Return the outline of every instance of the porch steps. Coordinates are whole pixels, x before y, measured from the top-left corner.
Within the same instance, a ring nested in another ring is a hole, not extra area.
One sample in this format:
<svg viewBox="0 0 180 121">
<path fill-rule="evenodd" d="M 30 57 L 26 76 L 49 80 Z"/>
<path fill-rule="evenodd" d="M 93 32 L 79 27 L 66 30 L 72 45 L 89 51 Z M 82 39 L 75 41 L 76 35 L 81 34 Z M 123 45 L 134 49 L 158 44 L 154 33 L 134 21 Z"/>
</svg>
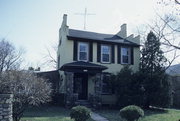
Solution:
<svg viewBox="0 0 180 121">
<path fill-rule="evenodd" d="M 77 100 L 75 104 L 78 105 L 84 106 L 90 108 L 91 108 L 91 106 L 89 102 L 87 101 L 89 100 L 78 100 L 78 102 Z"/>
</svg>

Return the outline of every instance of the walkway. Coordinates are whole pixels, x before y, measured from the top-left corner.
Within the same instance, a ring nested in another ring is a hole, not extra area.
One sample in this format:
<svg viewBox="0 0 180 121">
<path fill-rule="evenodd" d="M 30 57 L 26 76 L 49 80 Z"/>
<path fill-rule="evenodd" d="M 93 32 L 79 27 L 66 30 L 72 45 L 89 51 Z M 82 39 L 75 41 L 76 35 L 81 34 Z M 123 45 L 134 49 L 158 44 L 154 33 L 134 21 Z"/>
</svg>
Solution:
<svg viewBox="0 0 180 121">
<path fill-rule="evenodd" d="M 109 121 L 107 119 L 103 117 L 96 113 L 92 112 L 91 114 L 91 118 L 96 121 Z"/>
</svg>

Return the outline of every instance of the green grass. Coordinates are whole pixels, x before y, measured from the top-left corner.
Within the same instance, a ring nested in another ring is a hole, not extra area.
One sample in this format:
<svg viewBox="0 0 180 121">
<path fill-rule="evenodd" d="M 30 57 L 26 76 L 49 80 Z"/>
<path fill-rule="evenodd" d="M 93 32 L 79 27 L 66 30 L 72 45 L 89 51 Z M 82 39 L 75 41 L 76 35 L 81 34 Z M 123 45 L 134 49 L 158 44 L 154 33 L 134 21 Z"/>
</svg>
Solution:
<svg viewBox="0 0 180 121">
<path fill-rule="evenodd" d="M 43 107 L 38 107 L 30 108 L 26 111 L 25 112 L 23 118 L 22 117 L 21 121 L 75 121 L 71 119 L 70 120 L 69 113 L 70 115 L 70 111 L 71 110 L 67 109 L 60 107 L 50 106 L 47 106 Z M 87 120 L 90 121 L 94 121 L 91 119 Z"/>
<path fill-rule="evenodd" d="M 180 110 L 176 110 L 170 109 L 168 110 L 163 111 L 161 110 L 149 110 L 145 111 L 145 116 L 138 121 L 179 121 L 180 119 Z M 96 112 L 103 116 L 107 118 L 110 121 L 124 121 L 120 118 L 119 114 L 119 110 L 100 110 L 102 111 L 98 111 Z"/>
</svg>

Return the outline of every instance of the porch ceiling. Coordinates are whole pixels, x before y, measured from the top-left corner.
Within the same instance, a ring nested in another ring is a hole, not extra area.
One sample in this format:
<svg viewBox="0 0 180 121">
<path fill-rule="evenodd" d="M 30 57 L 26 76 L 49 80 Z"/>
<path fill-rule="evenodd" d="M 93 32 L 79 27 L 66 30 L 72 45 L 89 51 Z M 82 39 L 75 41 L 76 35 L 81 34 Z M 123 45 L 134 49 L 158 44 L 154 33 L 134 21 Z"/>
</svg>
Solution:
<svg viewBox="0 0 180 121">
<path fill-rule="evenodd" d="M 77 62 L 68 63 L 63 65 L 63 66 L 59 69 L 63 71 L 78 72 L 86 72 L 93 73 L 102 72 L 102 71 L 107 69 L 107 67 L 105 66 L 100 65 L 88 62 L 81 61 L 77 61 Z"/>
</svg>

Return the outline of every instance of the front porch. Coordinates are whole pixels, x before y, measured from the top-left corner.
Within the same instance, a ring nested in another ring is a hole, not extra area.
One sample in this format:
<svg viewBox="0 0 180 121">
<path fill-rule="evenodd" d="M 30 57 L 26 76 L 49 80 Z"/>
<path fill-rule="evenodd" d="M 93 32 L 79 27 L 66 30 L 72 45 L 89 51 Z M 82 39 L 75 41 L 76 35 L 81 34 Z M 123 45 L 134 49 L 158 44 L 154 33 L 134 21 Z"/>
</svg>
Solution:
<svg viewBox="0 0 180 121">
<path fill-rule="evenodd" d="M 69 63 L 62 66 L 61 69 L 62 70 L 64 71 L 65 77 L 65 87 L 66 97 L 65 102 L 67 107 L 71 107 L 73 105 L 78 105 L 82 103 L 80 102 L 88 102 L 94 107 L 98 105 L 101 105 L 101 99 L 102 81 L 102 71 L 106 69 L 107 69 L 107 67 L 91 63 L 87 62 L 78 61 L 78 62 Z"/>
</svg>

